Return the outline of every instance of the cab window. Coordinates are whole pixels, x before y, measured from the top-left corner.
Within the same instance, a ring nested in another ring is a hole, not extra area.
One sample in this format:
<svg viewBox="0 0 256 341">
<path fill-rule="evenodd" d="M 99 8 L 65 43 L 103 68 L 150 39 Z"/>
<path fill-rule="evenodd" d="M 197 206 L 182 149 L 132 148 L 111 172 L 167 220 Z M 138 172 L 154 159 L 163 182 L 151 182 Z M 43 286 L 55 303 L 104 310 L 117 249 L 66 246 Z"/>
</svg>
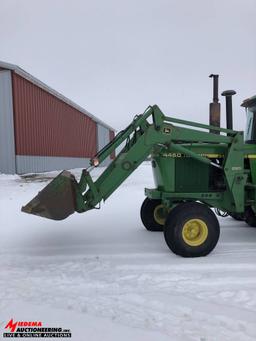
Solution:
<svg viewBox="0 0 256 341">
<path fill-rule="evenodd" d="M 256 142 L 256 125 L 255 118 L 256 112 L 254 112 L 249 109 L 247 109 L 247 119 L 245 133 L 245 141 L 250 143 L 251 142 Z"/>
</svg>

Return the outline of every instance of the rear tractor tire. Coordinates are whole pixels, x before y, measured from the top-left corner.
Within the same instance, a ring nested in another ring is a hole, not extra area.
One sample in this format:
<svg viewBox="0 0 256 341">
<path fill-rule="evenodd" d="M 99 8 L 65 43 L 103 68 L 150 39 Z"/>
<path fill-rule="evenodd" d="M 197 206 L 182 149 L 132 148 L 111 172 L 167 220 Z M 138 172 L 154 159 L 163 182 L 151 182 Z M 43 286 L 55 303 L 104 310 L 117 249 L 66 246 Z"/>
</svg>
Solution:
<svg viewBox="0 0 256 341">
<path fill-rule="evenodd" d="M 157 200 L 146 198 L 142 204 L 140 214 L 143 224 L 148 231 L 156 232 L 159 231 L 163 231 L 163 229 L 168 212 L 168 209 L 162 204 L 161 200 Z"/>
<path fill-rule="evenodd" d="M 164 236 L 167 244 L 171 251 L 178 255 L 185 257 L 195 257 L 206 256 L 214 249 L 218 241 L 220 232 L 219 222 L 211 209 L 206 205 L 195 202 L 186 202 L 178 205 L 168 214 L 164 228 Z"/>
<path fill-rule="evenodd" d="M 245 222 L 250 226 L 252 227 L 256 227 L 256 215 L 252 208 L 250 207 L 248 207 L 245 211 L 244 218 Z"/>
<path fill-rule="evenodd" d="M 244 219 L 244 214 L 242 213 L 230 213 L 229 215 L 235 220 L 239 221 L 243 221 Z"/>
</svg>

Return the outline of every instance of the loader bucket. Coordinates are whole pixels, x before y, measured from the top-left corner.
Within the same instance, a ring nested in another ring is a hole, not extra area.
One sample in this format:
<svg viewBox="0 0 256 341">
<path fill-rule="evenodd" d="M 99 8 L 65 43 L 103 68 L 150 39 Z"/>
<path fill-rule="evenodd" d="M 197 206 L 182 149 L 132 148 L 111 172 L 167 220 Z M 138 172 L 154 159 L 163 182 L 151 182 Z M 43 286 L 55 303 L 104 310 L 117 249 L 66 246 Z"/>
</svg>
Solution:
<svg viewBox="0 0 256 341">
<path fill-rule="evenodd" d="M 55 178 L 26 205 L 22 207 L 21 211 L 28 213 L 47 218 L 55 220 L 62 220 L 66 218 L 70 215 L 74 213 L 76 209 L 76 193 L 77 183 L 74 176 L 68 171 L 63 171 Z"/>
</svg>

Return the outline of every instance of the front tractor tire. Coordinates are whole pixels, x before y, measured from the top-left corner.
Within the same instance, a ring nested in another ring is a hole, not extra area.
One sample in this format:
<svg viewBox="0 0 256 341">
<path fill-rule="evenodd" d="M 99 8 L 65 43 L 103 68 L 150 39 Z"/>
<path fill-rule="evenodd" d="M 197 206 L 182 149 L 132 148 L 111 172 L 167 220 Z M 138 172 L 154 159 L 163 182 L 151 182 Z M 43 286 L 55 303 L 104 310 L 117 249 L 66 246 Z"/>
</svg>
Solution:
<svg viewBox="0 0 256 341">
<path fill-rule="evenodd" d="M 143 224 L 148 231 L 156 232 L 159 231 L 163 231 L 163 229 L 165 222 L 167 214 L 167 209 L 162 205 L 161 200 L 152 199 L 146 198 L 142 204 L 140 214 Z"/>
<path fill-rule="evenodd" d="M 213 211 L 206 205 L 195 202 L 186 202 L 178 205 L 168 214 L 164 228 L 164 236 L 167 244 L 171 251 L 178 255 L 185 257 L 199 257 L 208 255 L 215 247 L 218 241 L 220 233 L 220 228 L 219 223 Z"/>
</svg>

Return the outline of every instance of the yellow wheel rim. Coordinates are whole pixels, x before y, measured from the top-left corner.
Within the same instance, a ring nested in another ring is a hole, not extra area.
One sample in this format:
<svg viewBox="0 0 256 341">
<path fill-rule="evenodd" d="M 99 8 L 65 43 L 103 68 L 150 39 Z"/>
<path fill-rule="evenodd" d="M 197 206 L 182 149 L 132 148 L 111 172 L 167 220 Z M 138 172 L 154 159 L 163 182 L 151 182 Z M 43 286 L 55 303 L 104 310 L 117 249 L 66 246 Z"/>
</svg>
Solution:
<svg viewBox="0 0 256 341">
<path fill-rule="evenodd" d="M 208 228 L 206 224 L 203 220 L 199 219 L 189 219 L 184 225 L 182 229 L 182 236 L 185 243 L 191 246 L 198 246 L 204 243 L 207 238 L 208 234 Z"/>
<path fill-rule="evenodd" d="M 168 210 L 163 204 L 159 204 L 161 205 L 156 206 L 153 213 L 154 217 L 154 219 L 158 224 L 163 225 L 165 224 L 166 219 L 168 211 Z"/>
</svg>

